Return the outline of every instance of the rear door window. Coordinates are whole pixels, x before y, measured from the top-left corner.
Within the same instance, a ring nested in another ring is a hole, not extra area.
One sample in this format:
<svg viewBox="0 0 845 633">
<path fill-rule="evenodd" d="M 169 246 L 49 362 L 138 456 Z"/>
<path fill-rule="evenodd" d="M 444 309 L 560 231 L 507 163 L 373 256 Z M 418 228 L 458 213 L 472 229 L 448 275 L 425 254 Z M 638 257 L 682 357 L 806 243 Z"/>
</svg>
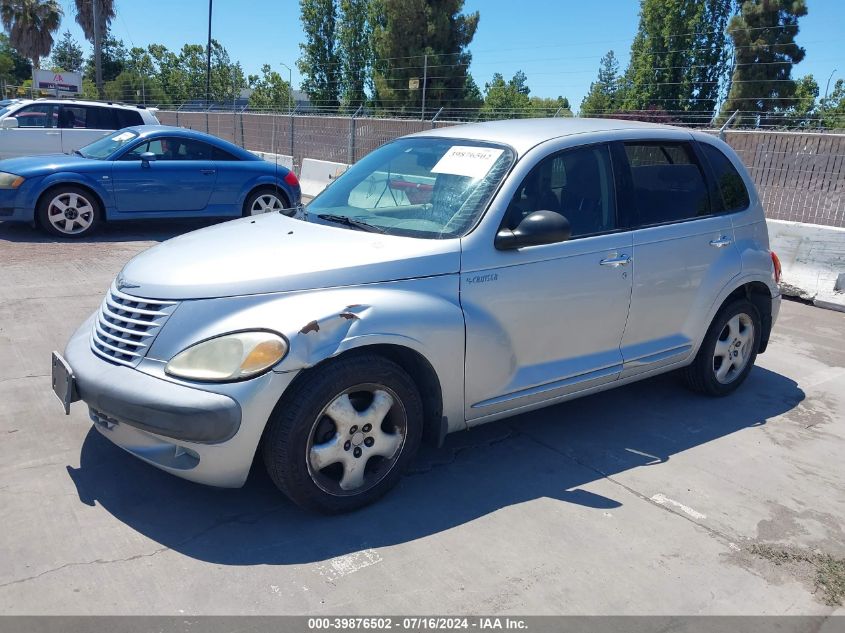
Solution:
<svg viewBox="0 0 845 633">
<path fill-rule="evenodd" d="M 703 142 L 699 144 L 711 167 L 722 199 L 724 210 L 728 212 L 738 211 L 746 209 L 750 203 L 748 191 L 742 178 L 728 158 L 716 147 Z"/>
<path fill-rule="evenodd" d="M 115 130 L 119 128 L 114 109 L 105 107 L 98 107 L 86 106 L 87 111 L 86 129 L 111 130 Z"/>
<path fill-rule="evenodd" d="M 632 223 L 636 226 L 645 226 L 682 221 L 713 214 L 709 191 L 703 172 L 689 143 L 659 142 L 631 142 L 624 144 L 625 152 L 630 168 L 633 191 L 635 214 Z"/>
</svg>

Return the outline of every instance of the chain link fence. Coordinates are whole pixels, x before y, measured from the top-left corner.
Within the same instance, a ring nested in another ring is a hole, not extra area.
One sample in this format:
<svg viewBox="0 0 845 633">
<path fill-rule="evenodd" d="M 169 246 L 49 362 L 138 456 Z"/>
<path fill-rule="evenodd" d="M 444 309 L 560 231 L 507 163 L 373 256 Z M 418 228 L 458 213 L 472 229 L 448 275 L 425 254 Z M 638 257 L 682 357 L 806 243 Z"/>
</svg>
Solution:
<svg viewBox="0 0 845 633">
<path fill-rule="evenodd" d="M 726 132 L 726 140 L 737 152 L 749 170 L 762 197 L 767 216 L 771 218 L 840 227 L 845 227 L 845 134 L 809 132 L 741 131 Z M 162 123 L 205 131 L 252 151 L 292 156 L 295 170 L 308 158 L 351 164 L 388 141 L 403 135 L 456 124 L 458 121 L 439 121 L 412 119 L 271 114 L 240 112 L 191 112 L 162 110 L 156 113 Z"/>
</svg>

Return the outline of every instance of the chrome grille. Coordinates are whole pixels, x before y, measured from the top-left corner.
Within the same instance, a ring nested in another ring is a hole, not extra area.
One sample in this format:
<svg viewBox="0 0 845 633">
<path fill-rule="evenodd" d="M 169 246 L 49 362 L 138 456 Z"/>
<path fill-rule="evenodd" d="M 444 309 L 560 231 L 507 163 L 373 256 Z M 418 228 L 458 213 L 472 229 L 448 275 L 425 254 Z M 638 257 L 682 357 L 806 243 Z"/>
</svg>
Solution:
<svg viewBox="0 0 845 633">
<path fill-rule="evenodd" d="M 100 356 L 110 361 L 127 366 L 134 367 L 145 355 L 164 323 L 177 306 L 178 302 L 135 297 L 125 294 L 112 285 L 101 306 L 94 324 L 91 340 L 92 350 Z"/>
</svg>

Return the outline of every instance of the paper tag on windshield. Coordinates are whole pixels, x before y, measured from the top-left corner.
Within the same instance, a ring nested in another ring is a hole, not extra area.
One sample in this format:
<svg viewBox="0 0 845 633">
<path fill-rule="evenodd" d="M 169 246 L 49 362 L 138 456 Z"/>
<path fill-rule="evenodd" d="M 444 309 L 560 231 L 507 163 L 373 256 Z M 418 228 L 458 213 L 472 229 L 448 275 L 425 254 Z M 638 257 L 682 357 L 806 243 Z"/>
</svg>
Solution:
<svg viewBox="0 0 845 633">
<path fill-rule="evenodd" d="M 124 133 L 119 134 L 111 139 L 111 140 L 119 142 L 131 139 L 135 136 L 133 133 L 129 132 L 122 132 Z"/>
<path fill-rule="evenodd" d="M 452 146 L 431 170 L 432 173 L 439 173 L 470 177 L 471 178 L 480 178 L 486 175 L 504 150 L 484 147 L 460 146 Z"/>
</svg>

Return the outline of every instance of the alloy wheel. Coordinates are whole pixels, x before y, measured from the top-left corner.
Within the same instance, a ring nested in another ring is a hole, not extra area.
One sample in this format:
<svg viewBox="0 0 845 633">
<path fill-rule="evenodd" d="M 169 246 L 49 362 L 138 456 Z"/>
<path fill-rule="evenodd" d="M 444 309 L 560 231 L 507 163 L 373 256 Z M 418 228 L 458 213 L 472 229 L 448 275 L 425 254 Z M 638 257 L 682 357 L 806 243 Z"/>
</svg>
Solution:
<svg viewBox="0 0 845 633">
<path fill-rule="evenodd" d="M 284 207 L 281 201 L 276 195 L 269 193 L 258 196 L 254 201 L 250 209 L 250 215 L 256 215 L 265 213 L 281 211 Z"/>
<path fill-rule="evenodd" d="M 333 398 L 316 419 L 309 434 L 306 459 L 311 480 L 324 492 L 338 496 L 356 495 L 371 489 L 384 479 L 396 464 L 404 446 L 407 434 L 407 416 L 402 402 L 392 390 L 382 385 L 360 384 L 345 390 Z"/>
<path fill-rule="evenodd" d="M 715 344 L 713 359 L 713 369 L 717 381 L 723 384 L 731 383 L 743 372 L 752 354 L 755 337 L 753 319 L 747 313 L 739 313 L 734 316 L 726 323 Z"/>
<path fill-rule="evenodd" d="M 94 220 L 95 212 L 94 207 L 88 199 L 77 193 L 67 192 L 56 195 L 50 202 L 47 209 L 47 217 L 51 225 L 62 234 L 73 235 L 85 232 L 91 225 Z"/>
</svg>

